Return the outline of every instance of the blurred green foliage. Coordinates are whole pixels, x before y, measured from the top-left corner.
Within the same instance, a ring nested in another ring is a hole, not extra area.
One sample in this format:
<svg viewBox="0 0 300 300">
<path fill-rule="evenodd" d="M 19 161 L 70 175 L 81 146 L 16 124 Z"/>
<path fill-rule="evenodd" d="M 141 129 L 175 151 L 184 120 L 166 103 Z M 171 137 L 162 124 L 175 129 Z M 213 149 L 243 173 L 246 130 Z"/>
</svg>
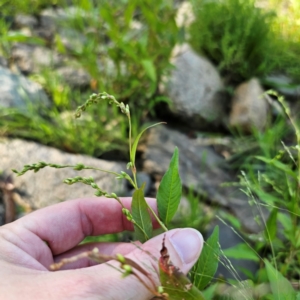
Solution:
<svg viewBox="0 0 300 300">
<path fill-rule="evenodd" d="M 117 99 L 131 105 L 133 135 L 137 134 L 140 125 L 152 111 L 155 104 L 166 99 L 157 96 L 158 85 L 162 77 L 172 69 L 168 59 L 172 49 L 180 36 L 174 20 L 176 11 L 172 0 L 107 0 L 97 1 L 75 0 L 29 0 L 0 0 L 0 54 L 9 58 L 11 47 L 16 42 L 45 45 L 46 41 L 38 37 L 28 36 L 12 27 L 14 16 L 18 13 L 38 15 L 42 9 L 52 6 L 65 9 L 65 18 L 57 20 L 57 27 L 71 32 L 73 45 L 66 47 L 59 29 L 49 47 L 77 62 L 77 66 L 86 69 L 92 77 L 90 87 L 85 90 L 69 86 L 54 70 L 47 68 L 31 75 L 31 79 L 41 83 L 51 100 L 51 108 L 44 108 L 29 106 L 26 112 L 15 109 L 0 109 L 0 134 L 31 139 L 71 152 L 99 156 L 104 152 L 114 150 L 127 151 L 127 127 L 115 108 L 106 103 L 91 109 L 79 120 L 75 122 L 73 115 L 75 108 L 94 91 L 102 90 L 115 95 Z M 227 81 L 236 83 L 254 76 L 263 77 L 273 72 L 285 73 L 299 81 L 300 75 L 300 5 L 298 0 L 285 1 L 279 0 L 269 0 L 267 8 L 258 8 L 255 0 L 191 0 L 196 18 L 189 30 L 189 41 L 195 50 L 205 55 L 216 64 Z M 292 145 L 286 120 L 280 117 L 263 132 L 253 132 L 253 136 L 242 136 L 235 145 L 237 154 L 232 157 L 232 163 L 237 170 L 243 169 L 245 176 L 241 176 L 239 186 L 247 192 L 256 209 L 267 208 L 270 214 L 264 223 L 260 217 L 263 232 L 251 237 L 258 252 L 277 263 L 278 270 L 289 280 L 299 280 L 300 266 L 299 193 L 299 140 L 296 146 Z M 181 210 L 170 227 L 191 227 L 202 229 L 211 221 L 212 212 L 204 212 L 204 206 L 199 203 L 199 198 L 190 191 L 187 197 L 187 211 Z M 239 255 L 252 257 L 244 244 L 228 251 L 232 258 Z M 268 280 L 263 266 L 257 275 L 248 276 L 257 284 Z M 233 224 L 239 224 L 238 220 L 231 216 Z M 284 5 L 283 13 L 275 9 Z M 116 240 L 115 235 L 103 239 Z M 281 144 L 282 140 L 286 142 L 287 147 Z M 71 11 L 70 6 L 77 8 Z"/>
<path fill-rule="evenodd" d="M 244 80 L 255 76 L 259 77 L 263 77 L 273 72 L 280 71 L 293 76 L 299 75 L 300 63 L 297 58 L 300 50 L 300 46 L 299 41 L 291 46 L 291 41 L 284 39 L 276 23 L 278 19 L 276 15 L 275 11 L 257 7 L 255 0 L 224 0 L 212 1 L 192 0 L 194 15 L 195 13 L 195 20 L 192 24 L 189 31 L 189 41 L 195 50 L 203 54 L 213 61 L 218 67 L 225 78 L 230 82 L 238 83 Z"/>
<path fill-rule="evenodd" d="M 118 100 L 129 104 L 132 108 L 133 134 L 137 133 L 137 128 L 147 117 L 149 113 L 153 114 L 153 107 L 158 102 L 167 100 L 162 97 L 157 97 L 158 84 L 160 80 L 171 68 L 168 58 L 177 38 L 177 27 L 174 20 L 176 11 L 173 6 L 173 2 L 164 0 L 152 1 L 131 0 L 115 1 L 73 1 L 67 1 L 52 2 L 54 15 L 60 8 L 64 10 L 63 17 L 57 17 L 53 18 L 56 27 L 55 36 L 49 47 L 63 55 L 67 55 L 70 61 L 76 61 L 76 67 L 85 69 L 91 75 L 91 84 L 87 90 L 72 87 L 51 68 L 44 68 L 37 74 L 31 75 L 31 79 L 39 82 L 44 88 L 52 101 L 52 105 L 44 110 L 36 107 L 30 107 L 26 113 L 14 110 L 3 110 L 0 125 L 1 134 L 28 138 L 72 152 L 77 152 L 98 156 L 102 153 L 112 150 L 126 151 L 126 126 L 122 125 L 116 111 L 105 103 L 98 109 L 91 110 L 85 120 L 75 123 L 71 121 L 72 111 L 90 94 L 99 90 L 103 90 L 114 94 Z M 1 34 L 0 43 L 0 51 L 3 56 L 9 57 L 11 48 L 14 43 L 45 44 L 50 43 L 34 36 L 29 36 L 13 28 L 13 17 L 18 13 L 38 13 L 47 5 L 48 10 L 50 4 L 43 1 L 19 1 L 13 3 L 9 2 L 2 3 L 2 17 L 0 27 Z M 65 32 L 69 37 L 70 46 L 66 46 L 63 42 Z M 114 130 L 119 124 L 122 130 Z"/>
</svg>

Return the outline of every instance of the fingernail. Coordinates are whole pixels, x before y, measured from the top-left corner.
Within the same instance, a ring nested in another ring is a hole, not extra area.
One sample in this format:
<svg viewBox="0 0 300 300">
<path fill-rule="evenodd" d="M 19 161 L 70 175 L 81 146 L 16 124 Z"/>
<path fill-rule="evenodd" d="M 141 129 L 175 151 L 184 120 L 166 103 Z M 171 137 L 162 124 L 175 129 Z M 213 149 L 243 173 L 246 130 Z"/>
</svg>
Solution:
<svg viewBox="0 0 300 300">
<path fill-rule="evenodd" d="M 202 249 L 203 243 L 203 238 L 202 236 L 197 230 L 189 228 L 184 228 L 186 229 L 180 229 L 175 232 L 169 239 L 169 240 L 181 258 L 182 262 L 188 264 L 195 261 L 198 257 Z"/>
</svg>

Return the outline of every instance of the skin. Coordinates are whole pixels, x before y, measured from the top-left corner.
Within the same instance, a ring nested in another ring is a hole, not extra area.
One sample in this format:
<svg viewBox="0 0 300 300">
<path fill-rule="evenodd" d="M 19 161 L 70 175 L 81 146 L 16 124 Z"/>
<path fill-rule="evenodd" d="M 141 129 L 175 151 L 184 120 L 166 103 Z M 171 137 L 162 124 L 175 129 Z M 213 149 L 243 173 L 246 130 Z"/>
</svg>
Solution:
<svg viewBox="0 0 300 300">
<path fill-rule="evenodd" d="M 72 256 L 97 247 L 102 254 L 113 255 L 119 253 L 135 261 L 148 271 L 153 281 L 159 286 L 157 260 L 160 256 L 163 236 L 166 236 L 166 245 L 173 263 L 186 274 L 196 261 L 201 251 L 203 240 L 197 240 L 191 256 L 187 259 L 183 259 L 181 254 L 171 241 L 188 231 L 195 235 L 192 229 L 176 229 L 155 237 L 143 244 L 123 243 L 104 243 L 77 245 L 87 236 L 93 236 L 111 233 L 117 233 L 126 230 L 133 230 L 132 224 L 126 219 L 122 213 L 120 204 L 111 199 L 101 198 L 89 198 L 66 201 L 34 212 L 16 221 L 0 227 L 0 294 L 2 300 L 13 299 L 101 299 L 113 299 L 117 300 L 132 299 L 150 299 L 154 296 L 133 276 L 122 278 L 119 271 L 105 263 L 96 265 L 86 258 L 64 266 L 62 270 L 56 271 L 49 271 L 49 266 L 63 258 Z M 130 208 L 131 198 L 121 198 L 126 208 Z M 146 199 L 152 208 L 156 211 L 156 199 Z M 110 264 L 116 267 L 121 265 L 117 262 L 112 260 Z M 144 280 L 151 286 L 149 279 L 141 275 Z M 154 227 L 158 228 L 158 224 L 153 221 Z M 146 251 L 151 252 L 150 256 Z"/>
</svg>

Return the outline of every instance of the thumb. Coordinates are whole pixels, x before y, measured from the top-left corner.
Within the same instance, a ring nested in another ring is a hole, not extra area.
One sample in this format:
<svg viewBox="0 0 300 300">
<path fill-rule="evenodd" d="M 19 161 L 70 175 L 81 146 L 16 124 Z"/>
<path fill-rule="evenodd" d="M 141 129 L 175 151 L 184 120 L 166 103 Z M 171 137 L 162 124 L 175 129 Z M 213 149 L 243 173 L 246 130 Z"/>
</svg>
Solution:
<svg viewBox="0 0 300 300">
<path fill-rule="evenodd" d="M 112 299 L 116 300 L 133 299 L 145 300 L 150 299 L 155 295 L 149 291 L 149 287 L 153 291 L 157 291 L 157 287 L 160 285 L 158 261 L 161 255 L 160 252 L 164 238 L 165 236 L 165 246 L 168 250 L 169 255 L 173 265 L 179 268 L 182 272 L 186 274 L 196 262 L 201 252 L 203 245 L 203 237 L 197 230 L 188 228 L 182 229 L 174 229 L 153 238 L 143 244 L 130 252 L 125 256 L 145 271 L 141 272 L 134 267 L 134 272 L 139 276 L 140 280 L 135 275 L 130 275 L 125 278 L 121 278 L 120 273 L 116 269 L 121 265 L 116 261 L 110 261 L 110 265 L 102 264 L 88 268 L 80 269 L 80 272 L 88 273 L 90 279 L 96 280 L 93 284 L 88 283 L 97 297 L 96 299 Z M 141 283 L 141 279 L 148 287 Z"/>
<path fill-rule="evenodd" d="M 153 238 L 148 241 L 138 248 L 129 253 L 126 257 L 137 263 L 150 275 L 156 286 L 160 286 L 158 261 L 160 257 L 160 251 L 162 248 L 163 239 L 165 236 L 165 247 L 167 248 L 172 264 L 181 270 L 186 275 L 196 262 L 201 252 L 203 245 L 203 237 L 197 230 L 189 228 L 182 229 L 174 229 Z M 145 298 L 141 297 L 141 289 L 139 299 L 150 299 L 145 296 L 149 293 L 145 288 L 144 290 Z M 139 288 L 143 288 L 141 284 Z"/>
</svg>

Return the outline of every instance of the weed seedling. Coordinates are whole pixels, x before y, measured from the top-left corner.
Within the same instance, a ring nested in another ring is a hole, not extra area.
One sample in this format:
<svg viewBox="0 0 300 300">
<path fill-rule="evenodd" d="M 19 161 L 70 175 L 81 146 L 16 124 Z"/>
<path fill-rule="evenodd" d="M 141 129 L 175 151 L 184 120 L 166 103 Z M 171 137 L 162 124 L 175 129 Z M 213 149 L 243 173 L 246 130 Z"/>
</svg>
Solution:
<svg viewBox="0 0 300 300">
<path fill-rule="evenodd" d="M 136 237 L 139 241 L 144 242 L 153 237 L 153 230 L 151 218 L 151 213 L 163 230 L 168 231 L 167 227 L 177 210 L 181 197 L 182 189 L 181 180 L 179 174 L 178 160 L 179 154 L 176 146 L 168 168 L 161 181 L 156 198 L 157 200 L 158 214 L 152 209 L 145 199 L 144 194 L 144 184 L 138 187 L 137 178 L 137 172 L 135 163 L 137 146 L 142 135 L 146 130 L 161 123 L 157 123 L 147 127 L 140 132 L 133 141 L 132 137 L 131 118 L 129 106 L 117 101 L 114 96 L 104 93 L 92 94 L 84 104 L 78 107 L 75 113 L 75 117 L 79 118 L 84 111 L 90 106 L 107 100 L 111 104 L 117 106 L 120 110 L 128 118 L 128 128 L 129 135 L 128 139 L 129 157 L 127 168 L 131 170 L 132 177 L 125 170 L 119 173 L 108 170 L 101 169 L 79 163 L 75 165 L 60 165 L 53 163 L 41 162 L 25 165 L 21 171 L 13 170 L 19 177 L 29 171 L 38 172 L 41 168 L 50 167 L 58 169 L 63 168 L 72 168 L 77 171 L 89 169 L 96 170 L 114 175 L 117 180 L 126 180 L 133 186 L 134 191 L 132 199 L 131 210 L 126 209 L 120 198 L 116 193 L 105 191 L 95 182 L 93 177 L 84 177 L 78 176 L 65 179 L 64 183 L 70 185 L 77 183 L 82 183 L 90 186 L 95 190 L 94 194 L 98 197 L 102 196 L 114 199 L 122 206 L 122 211 L 128 220 L 133 224 Z M 106 262 L 112 259 L 117 260 L 120 264 L 120 270 L 123 276 L 134 276 L 156 296 L 162 299 L 204 299 L 198 287 L 204 288 L 210 281 L 215 272 L 217 264 L 216 263 L 207 268 L 202 268 L 203 264 L 200 259 L 193 270 L 193 279 L 197 284 L 193 285 L 187 277 L 181 273 L 179 269 L 172 265 L 168 252 L 163 239 L 162 244 L 161 257 L 158 263 L 159 264 L 161 287 L 148 286 L 138 274 L 137 271 L 149 278 L 149 274 L 134 262 L 119 255 L 112 257 L 108 257 L 98 252 L 97 249 L 89 252 L 85 252 L 77 256 L 64 260 L 57 264 L 51 266 L 51 270 L 56 270 L 65 264 L 84 257 L 87 257 L 97 262 Z M 218 262 L 216 255 L 218 247 L 218 231 L 214 231 L 214 242 L 208 246 L 215 251 L 209 251 L 205 250 L 206 255 L 204 259 L 214 260 Z M 202 276 L 206 277 L 204 283 Z"/>
</svg>

